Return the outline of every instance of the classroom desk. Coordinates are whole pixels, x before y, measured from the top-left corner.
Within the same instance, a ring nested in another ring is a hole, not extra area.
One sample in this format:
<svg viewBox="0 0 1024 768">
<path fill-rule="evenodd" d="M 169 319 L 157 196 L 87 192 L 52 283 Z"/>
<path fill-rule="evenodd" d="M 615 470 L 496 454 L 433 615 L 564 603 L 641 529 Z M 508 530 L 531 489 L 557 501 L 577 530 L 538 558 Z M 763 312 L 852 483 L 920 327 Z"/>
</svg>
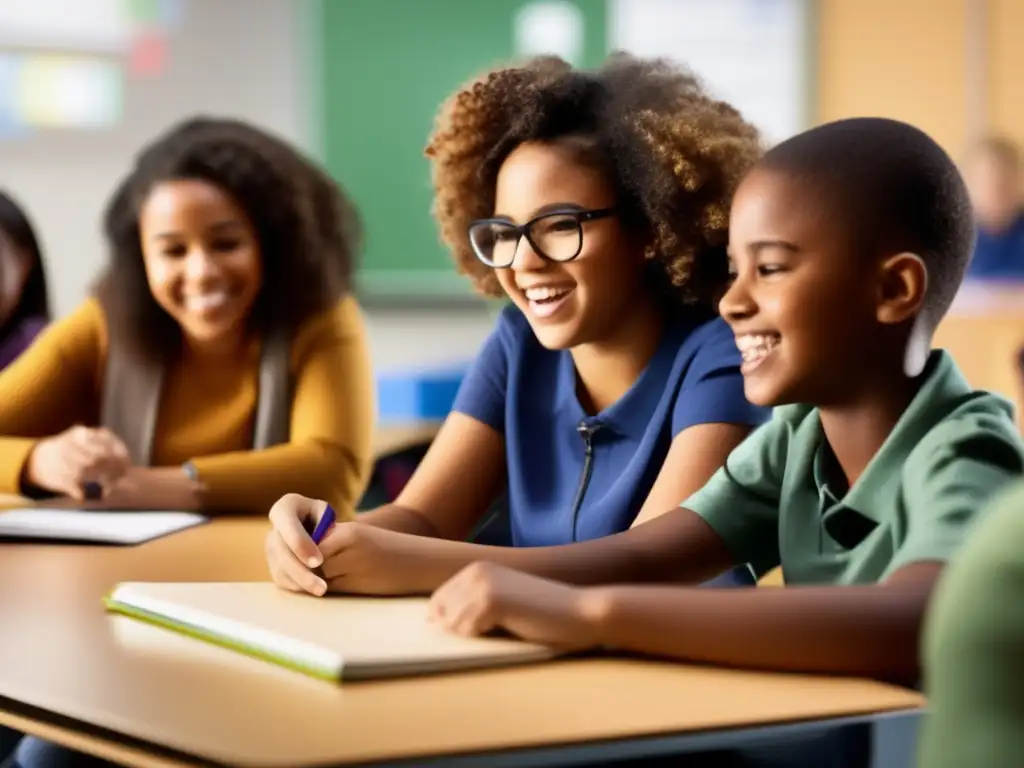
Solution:
<svg viewBox="0 0 1024 768">
<path fill-rule="evenodd" d="M 1017 405 L 1018 416 L 1024 416 L 1024 392 L 1017 362 L 1018 354 L 1024 346 L 1024 284 L 989 282 L 971 282 L 964 285 L 935 335 L 934 346 L 949 351 L 971 385 L 976 388 L 989 390 L 1005 396 Z"/>
<path fill-rule="evenodd" d="M 742 672 L 636 660 L 578 659 L 522 667 L 401 680 L 332 685 L 102 611 L 100 598 L 121 580 L 254 580 L 266 577 L 261 548 L 265 521 L 236 519 L 219 521 L 135 548 L 0 545 L 0 723 L 129 765 L 163 766 L 219 763 L 242 766 L 352 765 L 383 762 L 430 765 L 447 756 L 461 755 L 453 764 L 517 765 L 593 764 L 596 756 L 630 756 L 715 748 L 764 735 L 765 726 L 802 728 L 912 714 L 924 703 L 920 694 L 872 682 Z"/>
</svg>

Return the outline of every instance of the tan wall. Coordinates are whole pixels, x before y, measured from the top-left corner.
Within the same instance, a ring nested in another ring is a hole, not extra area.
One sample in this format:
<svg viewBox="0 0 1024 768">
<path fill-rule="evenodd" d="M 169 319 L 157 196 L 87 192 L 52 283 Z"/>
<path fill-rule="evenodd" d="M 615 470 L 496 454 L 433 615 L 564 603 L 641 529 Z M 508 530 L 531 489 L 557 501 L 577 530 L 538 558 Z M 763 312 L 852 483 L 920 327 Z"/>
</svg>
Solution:
<svg viewBox="0 0 1024 768">
<path fill-rule="evenodd" d="M 880 115 L 907 120 L 928 132 L 955 156 L 959 156 L 976 130 L 1002 133 L 1024 143 L 1024 0 L 817 0 L 818 31 L 817 118 L 820 122 L 852 115 Z M 977 72 L 982 85 L 978 90 L 969 86 L 974 55 L 982 56 Z M 982 18 L 982 27 L 975 27 L 972 19 Z M 982 30 L 971 46 L 974 29 Z"/>
<path fill-rule="evenodd" d="M 851 116 L 882 116 L 905 120 L 925 130 L 953 154 L 959 153 L 966 138 L 966 17 L 964 0 L 820 0 L 817 4 L 818 30 L 817 119 L 822 122 Z M 1024 4 L 1024 0 L 1006 0 L 1006 4 Z"/>
<path fill-rule="evenodd" d="M 1024 0 L 989 0 L 988 9 L 988 115 L 990 130 L 1009 136 L 1024 146 L 1024 40 Z"/>
</svg>

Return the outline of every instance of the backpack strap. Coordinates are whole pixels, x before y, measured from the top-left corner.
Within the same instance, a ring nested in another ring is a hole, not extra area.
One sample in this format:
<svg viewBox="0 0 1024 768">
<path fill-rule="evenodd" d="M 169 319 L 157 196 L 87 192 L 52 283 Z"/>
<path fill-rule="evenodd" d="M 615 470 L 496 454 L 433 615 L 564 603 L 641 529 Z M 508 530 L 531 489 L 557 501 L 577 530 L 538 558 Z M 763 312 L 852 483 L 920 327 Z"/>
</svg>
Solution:
<svg viewBox="0 0 1024 768">
<path fill-rule="evenodd" d="M 106 365 L 102 386 L 100 424 L 121 438 L 128 450 L 133 463 L 138 466 L 149 466 L 151 461 L 151 451 L 158 413 L 164 373 L 164 366 L 160 360 L 139 358 L 130 355 L 124 344 L 111 332 L 108 345 Z"/>
<path fill-rule="evenodd" d="M 165 366 L 157 360 L 130 357 L 124 345 L 111 333 L 108 347 L 102 394 L 100 424 L 120 437 L 127 447 L 133 463 L 139 466 L 149 466 L 158 416 Z M 267 333 L 262 346 L 258 378 L 257 400 L 253 431 L 253 449 L 259 450 L 288 441 L 290 430 L 291 392 L 290 364 L 291 338 L 286 328 L 274 328 Z"/>
<path fill-rule="evenodd" d="M 259 450 L 287 442 L 290 436 L 291 388 L 290 366 L 291 336 L 287 329 L 275 326 L 267 332 L 262 346 L 259 371 L 257 403 L 253 431 L 253 450 Z"/>
</svg>

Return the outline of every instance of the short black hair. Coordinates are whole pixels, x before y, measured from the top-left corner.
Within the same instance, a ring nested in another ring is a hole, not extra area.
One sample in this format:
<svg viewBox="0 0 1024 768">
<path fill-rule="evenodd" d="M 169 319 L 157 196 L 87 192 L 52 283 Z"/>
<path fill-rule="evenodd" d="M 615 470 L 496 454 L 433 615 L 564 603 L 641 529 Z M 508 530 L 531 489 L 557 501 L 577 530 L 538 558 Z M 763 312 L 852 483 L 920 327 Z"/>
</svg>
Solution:
<svg viewBox="0 0 1024 768">
<path fill-rule="evenodd" d="M 911 251 L 921 257 L 928 271 L 928 285 L 921 316 L 934 328 L 948 310 L 960 286 L 974 247 L 975 225 L 967 188 L 952 158 L 922 130 L 895 119 L 861 117 L 830 122 L 797 135 L 775 146 L 760 160 L 759 167 L 791 175 L 812 185 L 829 211 L 840 219 L 856 247 L 878 257 Z"/>
<path fill-rule="evenodd" d="M 247 214 L 255 229 L 263 261 L 264 279 L 251 316 L 251 324 L 260 331 L 281 324 L 293 330 L 302 322 L 333 304 L 350 290 L 351 271 L 359 241 L 359 228 L 354 206 L 331 178 L 282 139 L 242 121 L 202 116 L 180 122 L 147 146 L 136 157 L 133 167 L 112 195 L 104 216 L 104 229 L 110 252 L 110 261 L 95 290 L 111 323 L 126 335 L 135 353 L 167 355 L 180 343 L 180 329 L 152 297 L 144 269 L 138 222 L 140 206 L 156 183 L 190 178 L 208 182 L 228 193 Z"/>
<path fill-rule="evenodd" d="M 33 226 L 26 212 L 10 194 L 0 190 L 0 230 L 23 257 L 31 260 L 31 265 L 17 304 L 0 328 L 0 338 L 6 336 L 7 332 L 14 329 L 24 321 L 34 317 L 48 321 L 52 319 L 42 251 Z"/>
</svg>

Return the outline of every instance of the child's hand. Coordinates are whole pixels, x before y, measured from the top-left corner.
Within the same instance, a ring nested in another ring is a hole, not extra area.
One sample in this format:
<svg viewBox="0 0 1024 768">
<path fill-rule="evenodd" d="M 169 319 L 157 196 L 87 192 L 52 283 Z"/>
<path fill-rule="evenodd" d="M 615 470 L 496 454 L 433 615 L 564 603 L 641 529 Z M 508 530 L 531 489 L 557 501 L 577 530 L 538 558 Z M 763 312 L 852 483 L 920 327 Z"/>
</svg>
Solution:
<svg viewBox="0 0 1024 768">
<path fill-rule="evenodd" d="M 430 539 L 394 532 L 357 522 L 335 523 L 317 547 L 309 534 L 326 510 L 326 503 L 291 494 L 276 503 L 269 514 L 273 528 L 265 542 L 266 556 L 273 581 L 281 588 L 321 596 L 328 591 L 362 594 L 406 594 L 422 590 L 422 576 L 430 565 L 429 549 L 433 543 Z"/>
<path fill-rule="evenodd" d="M 503 629 L 525 640 L 546 645 L 582 649 L 598 645 L 599 624 L 604 614 L 600 592 L 575 587 L 529 575 L 489 563 L 476 563 L 467 567 L 436 590 L 430 601 L 429 617 L 453 633 L 467 636 L 480 635 L 496 629 Z"/>
<path fill-rule="evenodd" d="M 445 568 L 446 562 L 439 550 L 443 550 L 450 542 L 397 532 L 358 522 L 344 522 L 333 527 L 320 544 L 324 560 L 322 571 L 331 592 L 380 595 L 398 595 L 429 592 L 432 587 L 443 580 L 434 574 L 438 568 Z"/>
<path fill-rule="evenodd" d="M 85 486 L 90 483 L 98 484 L 105 495 L 132 466 L 126 445 L 110 430 L 75 426 L 53 437 L 42 440 L 34 447 L 27 460 L 24 471 L 24 479 L 33 486 L 82 501 L 86 497 Z"/>
<path fill-rule="evenodd" d="M 275 503 L 269 514 L 272 529 L 265 540 L 265 552 L 272 580 L 278 586 L 289 591 L 304 592 L 319 596 L 325 594 L 327 587 L 326 581 L 314 572 L 322 565 L 324 558 L 319 547 L 312 540 L 311 533 L 328 506 L 326 502 L 312 499 L 296 494 L 288 494 Z"/>
</svg>

